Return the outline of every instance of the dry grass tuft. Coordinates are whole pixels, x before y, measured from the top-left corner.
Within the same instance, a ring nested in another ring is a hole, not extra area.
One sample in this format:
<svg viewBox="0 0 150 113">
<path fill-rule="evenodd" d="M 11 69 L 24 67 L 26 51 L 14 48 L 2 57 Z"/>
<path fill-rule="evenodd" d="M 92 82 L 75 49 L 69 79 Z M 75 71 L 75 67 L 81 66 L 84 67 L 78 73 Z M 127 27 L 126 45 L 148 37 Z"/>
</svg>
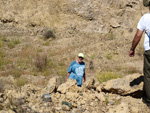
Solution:
<svg viewBox="0 0 150 113">
<path fill-rule="evenodd" d="M 117 73 L 111 72 L 99 72 L 96 76 L 100 84 L 101 83 L 102 83 L 112 79 L 120 78 L 120 75 L 115 74 Z"/>
<path fill-rule="evenodd" d="M 0 86 L 0 93 L 4 91 L 4 86 L 1 81 Z"/>
<path fill-rule="evenodd" d="M 107 55 L 106 53 L 106 58 L 110 60 L 110 58 L 111 60 L 113 56 L 111 55 L 113 54 L 108 53 Z"/>
<path fill-rule="evenodd" d="M 44 71 L 42 70 L 46 69 L 47 65 L 47 61 L 48 63 L 47 58 L 47 54 L 43 53 L 45 54 L 38 54 L 35 59 L 35 63 L 34 61 L 36 67 L 37 67 L 39 71 Z"/>
<path fill-rule="evenodd" d="M 27 79 L 23 77 L 18 77 L 20 78 L 16 78 L 15 82 L 16 80 L 16 86 L 19 87 L 23 86 L 28 83 L 28 80 Z"/>
</svg>

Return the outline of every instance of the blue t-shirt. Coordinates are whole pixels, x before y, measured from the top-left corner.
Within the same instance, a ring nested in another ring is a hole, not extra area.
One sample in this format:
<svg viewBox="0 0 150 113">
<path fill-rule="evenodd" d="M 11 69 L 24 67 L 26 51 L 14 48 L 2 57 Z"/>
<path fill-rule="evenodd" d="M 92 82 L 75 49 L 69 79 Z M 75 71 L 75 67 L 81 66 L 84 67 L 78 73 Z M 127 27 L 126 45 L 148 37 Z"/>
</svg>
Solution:
<svg viewBox="0 0 150 113">
<path fill-rule="evenodd" d="M 67 70 L 70 74 L 69 78 L 74 79 L 77 81 L 77 85 L 82 85 L 82 79 L 85 72 L 85 63 L 83 62 L 80 64 L 79 64 L 75 61 L 73 61 Z"/>
</svg>

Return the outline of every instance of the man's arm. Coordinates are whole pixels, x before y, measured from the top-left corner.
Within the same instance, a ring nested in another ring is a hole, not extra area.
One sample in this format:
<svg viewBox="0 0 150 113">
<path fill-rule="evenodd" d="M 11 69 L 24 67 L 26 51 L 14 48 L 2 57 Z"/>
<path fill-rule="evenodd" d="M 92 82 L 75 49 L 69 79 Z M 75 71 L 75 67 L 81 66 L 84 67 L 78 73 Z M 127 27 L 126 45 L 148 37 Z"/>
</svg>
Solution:
<svg viewBox="0 0 150 113">
<path fill-rule="evenodd" d="M 129 55 L 131 57 L 133 57 L 135 53 L 135 49 L 138 44 L 139 43 L 143 33 L 143 31 L 139 30 L 137 30 L 136 34 L 132 42 L 132 46 L 130 50 Z"/>
<path fill-rule="evenodd" d="M 67 83 L 67 79 L 68 79 L 70 75 L 69 71 L 67 74 L 66 81 Z"/>
</svg>

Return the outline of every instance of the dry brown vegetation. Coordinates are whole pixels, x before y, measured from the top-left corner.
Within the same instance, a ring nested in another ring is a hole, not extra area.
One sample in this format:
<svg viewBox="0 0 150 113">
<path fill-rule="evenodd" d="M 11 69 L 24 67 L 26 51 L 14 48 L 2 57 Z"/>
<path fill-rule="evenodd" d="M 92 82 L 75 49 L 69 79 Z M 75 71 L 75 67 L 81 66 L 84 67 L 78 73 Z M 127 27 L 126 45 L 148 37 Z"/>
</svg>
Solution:
<svg viewBox="0 0 150 113">
<path fill-rule="evenodd" d="M 86 5 L 81 1 L 72 1 L 64 0 L 60 1 L 56 0 L 49 1 L 45 0 L 41 4 L 41 1 L 32 1 L 32 4 L 39 6 L 34 9 L 29 5 L 29 1 L 24 1 L 24 5 L 19 1 L 15 0 L 12 4 L 11 8 L 8 12 L 10 13 L 5 13 L 5 10 L 10 8 L 11 3 L 6 6 L 1 3 L 0 5 L 2 9 L 2 15 L 0 15 L 2 28 L 0 38 L 0 71 L 1 76 L 6 76 L 13 75 L 17 79 L 23 75 L 32 75 L 37 76 L 41 75 L 45 77 L 58 76 L 62 78 L 62 81 L 64 81 L 67 71 L 67 69 L 71 62 L 76 59 L 76 57 L 79 52 L 83 52 L 85 55 L 86 70 L 87 78 L 92 76 L 96 76 L 100 72 L 104 72 L 116 73 L 120 76 L 124 76 L 127 74 L 133 73 L 142 72 L 142 69 L 143 39 L 136 50 L 136 55 L 133 59 L 128 57 L 128 53 L 130 49 L 132 40 L 135 34 L 136 30 L 137 23 L 142 15 L 148 10 L 142 7 L 141 1 L 129 2 L 122 0 L 118 1 L 120 2 L 106 0 L 105 2 L 100 0 L 92 2 L 88 1 L 91 5 L 90 6 Z M 23 8 L 17 9 L 17 7 L 25 7 Z M 24 17 L 28 19 L 23 20 Z M 16 2 L 18 5 L 16 8 Z M 58 7 L 52 7 L 54 6 L 60 6 Z"/>
</svg>

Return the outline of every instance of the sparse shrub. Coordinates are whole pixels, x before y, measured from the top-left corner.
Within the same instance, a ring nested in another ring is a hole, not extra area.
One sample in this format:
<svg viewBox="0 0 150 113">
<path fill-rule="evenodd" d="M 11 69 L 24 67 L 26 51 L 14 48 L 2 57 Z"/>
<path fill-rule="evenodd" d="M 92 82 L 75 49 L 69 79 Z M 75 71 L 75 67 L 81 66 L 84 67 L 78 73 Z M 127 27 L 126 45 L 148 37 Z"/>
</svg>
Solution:
<svg viewBox="0 0 150 113">
<path fill-rule="evenodd" d="M 18 78 L 22 75 L 22 71 L 18 69 L 14 69 L 11 71 L 11 75 L 12 74 L 14 78 Z"/>
<path fill-rule="evenodd" d="M 92 60 L 96 58 L 96 55 L 92 55 L 91 58 Z"/>
<path fill-rule="evenodd" d="M 0 37 L 0 49 L 2 47 L 3 43 Z"/>
<path fill-rule="evenodd" d="M 51 69 L 47 69 L 43 72 L 43 76 L 48 76 L 52 74 L 52 70 Z"/>
<path fill-rule="evenodd" d="M 42 44 L 45 46 L 49 46 L 50 42 L 48 41 Z"/>
<path fill-rule="evenodd" d="M 3 50 L 0 48 L 0 70 L 3 70 L 3 66 L 9 62 L 9 61 L 6 57 L 5 59 L 5 54 Z"/>
<path fill-rule="evenodd" d="M 131 28 L 130 27 L 129 32 L 133 32 L 133 28 Z"/>
<path fill-rule="evenodd" d="M 105 96 L 105 102 L 107 106 L 109 102 L 109 96 Z"/>
<path fill-rule="evenodd" d="M 113 79 L 119 78 L 120 76 L 113 72 L 99 72 L 98 76 L 97 74 L 96 76 L 100 84 L 101 83 L 106 82 L 107 81 Z"/>
<path fill-rule="evenodd" d="M 4 87 L 1 81 L 0 86 L 0 92 L 3 92 L 5 90 L 3 89 Z"/>
<path fill-rule="evenodd" d="M 110 54 L 106 54 L 106 58 L 108 59 L 112 59 L 112 54 L 108 53 Z"/>
<path fill-rule="evenodd" d="M 28 83 L 28 80 L 27 79 L 23 77 L 18 77 L 20 78 L 16 78 L 16 85 L 19 87 L 23 86 Z"/>
<path fill-rule="evenodd" d="M 16 63 L 18 67 L 20 67 L 22 69 L 27 69 L 28 68 L 27 63 L 28 61 L 29 63 L 29 59 L 25 58 L 27 59 L 23 58 L 25 59 L 21 58 L 19 59 L 18 59 Z"/>
<path fill-rule="evenodd" d="M 115 35 L 113 32 L 111 32 L 107 34 L 108 39 L 111 40 L 115 39 L 116 36 Z"/>
<path fill-rule="evenodd" d="M 33 74 L 33 76 L 37 76 L 38 75 L 35 71 Z"/>
<path fill-rule="evenodd" d="M 3 64 L 4 66 L 5 64 L 4 58 L 0 57 L 0 70 L 4 69 L 3 68 Z"/>
<path fill-rule="evenodd" d="M 92 70 L 94 69 L 93 61 L 90 61 L 89 64 L 89 69 Z"/>
<path fill-rule="evenodd" d="M 129 74 L 138 73 L 139 73 L 139 70 L 135 67 L 130 66 L 125 68 L 125 73 Z"/>
<path fill-rule="evenodd" d="M 48 30 L 48 32 L 47 30 L 43 36 L 44 36 L 44 39 L 55 38 L 54 32 L 52 30 Z"/>
<path fill-rule="evenodd" d="M 58 76 L 66 76 L 67 74 L 67 69 L 66 69 L 62 67 L 63 68 L 59 68 L 57 71 Z"/>
<path fill-rule="evenodd" d="M 38 69 L 40 71 L 44 71 L 42 70 L 46 69 L 47 63 L 47 55 L 45 54 L 38 55 L 40 54 L 38 54 L 35 59 L 35 65 Z"/>
<path fill-rule="evenodd" d="M 11 49 L 15 47 L 16 45 L 22 43 L 18 40 L 13 40 L 8 42 L 8 47 Z"/>
</svg>

